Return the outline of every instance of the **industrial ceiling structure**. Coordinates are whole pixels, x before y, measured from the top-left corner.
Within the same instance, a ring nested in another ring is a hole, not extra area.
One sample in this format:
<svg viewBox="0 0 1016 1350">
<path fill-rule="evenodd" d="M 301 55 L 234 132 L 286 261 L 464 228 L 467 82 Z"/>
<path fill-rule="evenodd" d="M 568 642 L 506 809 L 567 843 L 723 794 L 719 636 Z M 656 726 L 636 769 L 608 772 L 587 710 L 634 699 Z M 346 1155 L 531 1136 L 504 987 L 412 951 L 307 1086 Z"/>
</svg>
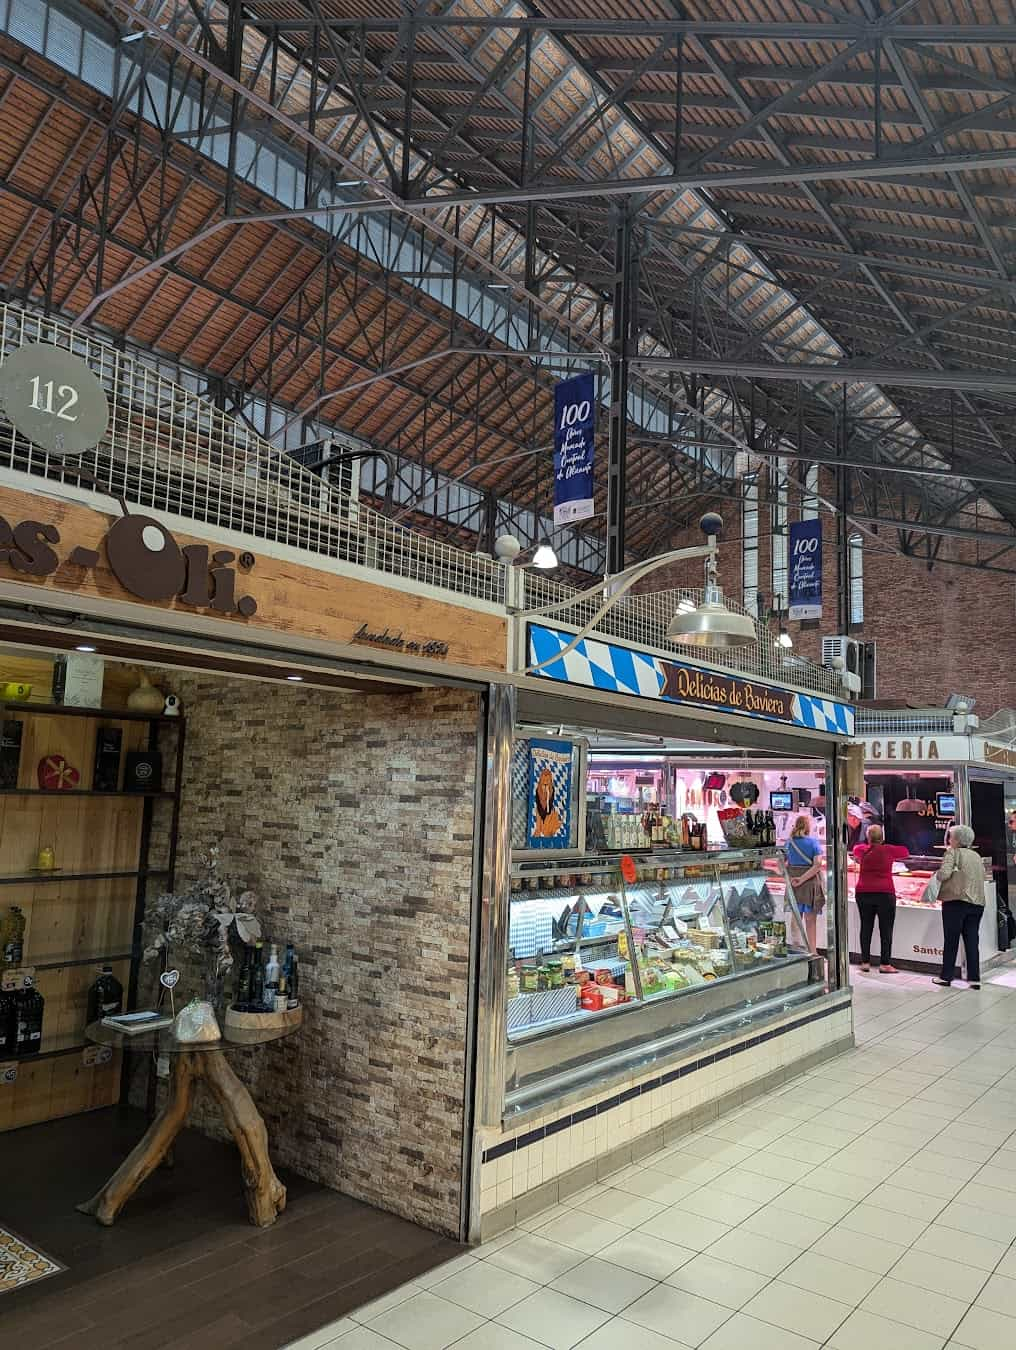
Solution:
<svg viewBox="0 0 1016 1350">
<path fill-rule="evenodd" d="M 315 459 L 332 436 L 385 457 L 365 460 L 363 487 L 412 524 L 482 549 L 505 527 L 535 541 L 551 509 L 553 382 L 579 370 L 595 370 L 601 409 L 597 515 L 571 532 L 564 558 L 576 572 L 598 573 L 662 551 L 707 507 L 737 500 L 766 464 L 802 490 L 808 465 L 830 469 L 815 488 L 849 528 L 935 563 L 945 538 L 963 541 L 950 563 L 1016 572 L 1016 7 L 1007 0 L 543 0 L 89 0 L 0 0 L 0 277 L 4 298 L 82 323 L 189 373 L 211 397 L 284 447 Z"/>
</svg>

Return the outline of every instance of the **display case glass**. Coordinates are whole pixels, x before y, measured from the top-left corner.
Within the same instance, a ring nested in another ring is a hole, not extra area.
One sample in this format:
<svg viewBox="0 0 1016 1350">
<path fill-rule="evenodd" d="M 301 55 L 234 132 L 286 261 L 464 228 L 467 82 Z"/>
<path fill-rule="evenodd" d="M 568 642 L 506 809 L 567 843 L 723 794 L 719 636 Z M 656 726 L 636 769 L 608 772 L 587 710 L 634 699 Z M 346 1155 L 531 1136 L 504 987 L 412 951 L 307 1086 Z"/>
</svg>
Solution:
<svg viewBox="0 0 1016 1350">
<path fill-rule="evenodd" d="M 517 861 L 512 868 L 508 940 L 507 1031 L 513 1041 L 614 1015 L 633 1006 L 688 995 L 707 986 L 729 985 L 729 1007 L 755 996 L 757 988 L 744 982 L 762 973 L 780 970 L 782 987 L 813 978 L 812 961 L 781 854 L 776 850 L 723 850 L 707 854 L 666 851 L 636 857 L 634 881 L 624 879 L 619 858 L 595 854 L 565 861 Z"/>
</svg>

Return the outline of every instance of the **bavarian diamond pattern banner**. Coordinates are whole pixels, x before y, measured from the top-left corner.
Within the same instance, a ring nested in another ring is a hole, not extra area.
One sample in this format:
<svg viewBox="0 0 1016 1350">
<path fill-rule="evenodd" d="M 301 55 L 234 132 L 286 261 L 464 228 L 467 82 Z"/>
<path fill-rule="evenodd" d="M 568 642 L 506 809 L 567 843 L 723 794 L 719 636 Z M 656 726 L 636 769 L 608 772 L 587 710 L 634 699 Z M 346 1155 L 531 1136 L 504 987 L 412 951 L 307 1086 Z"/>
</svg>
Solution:
<svg viewBox="0 0 1016 1350">
<path fill-rule="evenodd" d="M 662 701 L 687 704 L 793 725 L 840 736 L 854 736 L 854 708 L 847 703 L 693 666 L 611 643 L 585 638 L 569 653 L 559 656 L 575 635 L 538 624 L 528 625 L 529 665 L 548 664 L 536 674 L 563 683 Z"/>
</svg>

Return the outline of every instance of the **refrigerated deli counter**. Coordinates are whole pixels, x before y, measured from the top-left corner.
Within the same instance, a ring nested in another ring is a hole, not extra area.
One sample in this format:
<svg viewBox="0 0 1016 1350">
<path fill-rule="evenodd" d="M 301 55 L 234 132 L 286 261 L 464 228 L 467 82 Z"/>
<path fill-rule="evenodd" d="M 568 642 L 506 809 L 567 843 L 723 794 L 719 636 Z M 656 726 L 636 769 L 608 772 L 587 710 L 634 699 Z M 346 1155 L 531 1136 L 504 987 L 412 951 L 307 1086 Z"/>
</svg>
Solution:
<svg viewBox="0 0 1016 1350">
<path fill-rule="evenodd" d="M 811 958 L 780 850 L 724 850 L 686 854 L 670 851 L 633 855 L 634 880 L 625 882 L 619 856 L 585 855 L 552 865 L 540 860 L 518 862 L 512 867 L 508 930 L 506 1112 L 510 1117 L 588 1082 L 590 1066 L 607 1052 L 616 1058 L 643 1044 L 657 1056 L 689 1039 L 704 1021 L 762 1013 L 767 1006 L 785 1008 L 821 992 L 825 964 Z"/>
<path fill-rule="evenodd" d="M 894 928 L 893 960 L 903 968 L 938 973 L 941 967 L 943 934 L 941 904 L 925 898 L 928 884 L 941 862 L 941 857 L 915 857 L 894 865 L 894 887 L 896 894 L 896 914 Z M 980 928 L 980 951 L 982 963 L 998 954 L 996 890 L 989 859 L 985 859 L 985 909 Z M 851 858 L 848 863 L 847 886 L 849 905 L 847 930 L 851 957 L 860 960 L 860 917 L 855 901 L 859 864 Z M 962 966 L 966 956 L 961 945 L 958 960 Z M 878 933 L 872 944 L 877 955 Z"/>
</svg>

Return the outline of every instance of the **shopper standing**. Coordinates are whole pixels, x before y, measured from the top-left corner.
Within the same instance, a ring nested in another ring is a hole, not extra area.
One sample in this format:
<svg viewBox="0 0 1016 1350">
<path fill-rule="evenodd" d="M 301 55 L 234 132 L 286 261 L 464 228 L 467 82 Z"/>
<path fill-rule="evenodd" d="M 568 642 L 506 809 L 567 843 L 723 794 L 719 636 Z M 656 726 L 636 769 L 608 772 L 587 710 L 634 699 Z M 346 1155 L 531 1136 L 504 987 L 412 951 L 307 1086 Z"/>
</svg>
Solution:
<svg viewBox="0 0 1016 1350">
<path fill-rule="evenodd" d="M 815 954 L 817 916 L 825 906 L 825 893 L 822 877 L 824 858 L 821 843 L 811 835 L 811 822 L 809 816 L 799 815 L 796 820 L 786 846 L 787 865 L 795 898 L 804 921 L 809 950 Z"/>
<path fill-rule="evenodd" d="M 968 826 L 961 825 L 950 828 L 947 837 L 948 846 L 935 878 L 938 883 L 938 898 L 941 904 L 943 928 L 943 966 L 941 975 L 932 982 L 943 987 L 951 985 L 956 965 L 959 941 L 962 936 L 966 959 L 966 975 L 969 988 L 980 989 L 979 950 L 979 928 L 985 905 L 984 872 L 982 857 L 970 847 L 974 840 L 974 831 Z"/>
<path fill-rule="evenodd" d="M 892 946 L 896 907 L 896 897 L 892 869 L 893 863 L 909 856 L 908 848 L 885 843 L 882 826 L 873 825 L 868 829 L 867 842 L 854 846 L 853 855 L 860 863 L 860 871 L 855 890 L 855 896 L 860 918 L 861 972 L 870 972 L 871 946 L 876 918 L 878 922 L 881 952 L 879 969 L 881 973 L 898 973 L 892 962 Z"/>
</svg>

